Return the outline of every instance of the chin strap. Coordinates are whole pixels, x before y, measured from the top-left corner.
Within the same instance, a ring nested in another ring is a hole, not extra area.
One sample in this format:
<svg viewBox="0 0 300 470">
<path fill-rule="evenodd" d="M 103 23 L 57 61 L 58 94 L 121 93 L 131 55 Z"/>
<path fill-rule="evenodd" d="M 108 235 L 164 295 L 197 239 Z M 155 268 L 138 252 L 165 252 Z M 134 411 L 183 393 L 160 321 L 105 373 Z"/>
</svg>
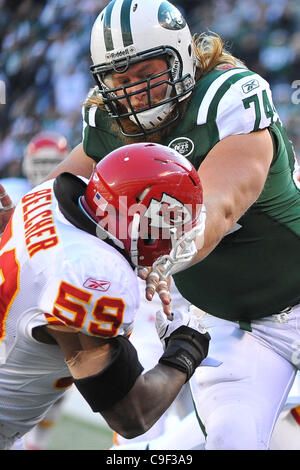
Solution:
<svg viewBox="0 0 300 470">
<path fill-rule="evenodd" d="M 143 128 L 147 129 L 152 129 L 159 124 L 168 117 L 170 112 L 174 109 L 174 103 L 168 102 L 157 107 L 151 108 L 147 110 L 140 113 L 136 113 L 128 118 L 133 122 L 138 125 L 140 124 Z"/>
<path fill-rule="evenodd" d="M 153 264 L 152 269 L 158 274 L 160 278 L 166 279 L 174 274 L 183 270 L 186 268 L 197 253 L 204 245 L 204 236 L 206 217 L 206 210 L 203 204 L 199 224 L 191 230 L 185 234 L 180 239 L 176 240 L 174 232 L 172 239 L 172 249 L 169 255 L 164 255 L 158 258 Z M 196 238 L 197 240 L 197 247 L 196 244 Z"/>
</svg>

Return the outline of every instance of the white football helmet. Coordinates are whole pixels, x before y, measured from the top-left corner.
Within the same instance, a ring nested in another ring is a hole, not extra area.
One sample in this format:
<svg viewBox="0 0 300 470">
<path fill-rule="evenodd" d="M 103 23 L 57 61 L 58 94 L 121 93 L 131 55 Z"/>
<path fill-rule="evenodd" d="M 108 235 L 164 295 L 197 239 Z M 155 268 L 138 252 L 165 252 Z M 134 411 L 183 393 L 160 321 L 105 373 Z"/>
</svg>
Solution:
<svg viewBox="0 0 300 470">
<path fill-rule="evenodd" d="M 66 138 L 62 135 L 51 132 L 41 132 L 32 138 L 25 149 L 22 167 L 24 175 L 28 180 L 33 188 L 34 187 L 41 183 L 58 164 L 65 159 L 69 152 L 69 150 Z"/>
<path fill-rule="evenodd" d="M 133 136 L 126 133 L 119 118 L 130 118 L 139 128 L 134 136 L 150 134 L 166 126 L 177 119 L 179 115 L 178 108 L 171 120 L 167 119 L 171 111 L 178 106 L 178 102 L 188 98 L 195 84 L 195 75 L 196 63 L 190 30 L 180 11 L 169 2 L 162 0 L 112 0 L 98 16 L 92 29 L 91 38 L 91 53 L 93 64 L 91 71 L 95 79 L 107 109 L 112 117 L 117 120 L 122 132 L 126 135 Z M 112 72 L 123 74 L 133 64 L 159 57 L 166 58 L 166 68 L 163 72 L 133 83 L 117 88 L 113 87 L 111 77 Z M 153 87 L 151 80 L 168 74 L 168 80 L 162 78 L 160 84 L 169 84 L 164 99 L 157 103 L 152 103 L 150 92 Z M 147 106 L 137 110 L 133 109 L 129 99 L 135 94 L 140 93 L 141 89 L 134 93 L 128 89 L 136 85 L 145 85 L 143 90 L 147 91 L 148 101 Z M 121 105 L 120 100 L 127 100 L 127 106 Z M 115 91 L 122 92 L 117 96 Z"/>
</svg>

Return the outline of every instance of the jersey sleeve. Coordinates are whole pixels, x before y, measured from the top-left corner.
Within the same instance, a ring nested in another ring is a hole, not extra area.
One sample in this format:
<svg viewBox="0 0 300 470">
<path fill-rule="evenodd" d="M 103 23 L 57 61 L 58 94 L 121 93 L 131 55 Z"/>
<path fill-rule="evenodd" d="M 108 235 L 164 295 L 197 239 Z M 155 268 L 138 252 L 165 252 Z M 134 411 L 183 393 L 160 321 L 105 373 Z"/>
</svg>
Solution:
<svg viewBox="0 0 300 470">
<path fill-rule="evenodd" d="M 95 105 L 89 107 L 82 107 L 83 126 L 82 135 L 83 148 L 86 154 L 98 163 L 106 154 L 105 146 L 100 132 L 97 130 L 95 120 L 97 110 L 97 106 Z"/>
<path fill-rule="evenodd" d="M 222 75 L 215 80 L 208 89 L 199 109 L 197 121 L 197 125 L 207 124 L 210 130 L 212 145 L 228 136 L 233 135 L 246 134 L 269 127 L 275 121 L 279 119 L 273 103 L 270 87 L 267 81 L 257 74 L 248 70 L 234 69 Z"/>
<path fill-rule="evenodd" d="M 136 276 L 129 266 L 117 256 L 110 254 L 110 264 L 106 263 L 98 258 L 97 260 L 81 258 L 65 260 L 47 282 L 43 291 L 40 296 L 39 309 L 43 311 L 48 324 L 58 324 L 67 326 L 85 334 L 108 339 L 120 335 L 129 336 L 132 330 L 134 321 L 139 304 L 139 296 Z M 106 266 L 106 270 L 97 268 L 97 263 Z"/>
</svg>

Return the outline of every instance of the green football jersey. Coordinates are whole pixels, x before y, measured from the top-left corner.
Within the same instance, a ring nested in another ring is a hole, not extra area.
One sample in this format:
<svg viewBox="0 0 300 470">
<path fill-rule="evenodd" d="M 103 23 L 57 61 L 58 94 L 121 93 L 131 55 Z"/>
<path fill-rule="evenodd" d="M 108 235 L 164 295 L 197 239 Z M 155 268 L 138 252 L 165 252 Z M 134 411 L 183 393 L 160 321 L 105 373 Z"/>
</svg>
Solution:
<svg viewBox="0 0 300 470">
<path fill-rule="evenodd" d="M 261 129 L 268 128 L 274 143 L 274 156 L 264 188 L 258 199 L 241 218 L 234 228 L 204 260 L 174 276 L 175 283 L 181 294 L 193 304 L 213 315 L 235 321 L 249 321 L 276 313 L 300 301 L 300 194 L 293 178 L 295 158 L 293 147 L 286 134 L 272 101 L 272 97 L 269 85 L 264 79 L 255 73 L 243 68 L 233 68 L 225 70 L 214 70 L 199 80 L 194 90 L 184 117 L 160 143 L 173 148 L 188 158 L 197 170 L 202 162 L 217 142 L 230 135 L 246 134 Z M 93 106 L 84 110 L 83 144 L 85 152 L 96 161 L 124 143 L 113 130 L 108 113 Z"/>
</svg>

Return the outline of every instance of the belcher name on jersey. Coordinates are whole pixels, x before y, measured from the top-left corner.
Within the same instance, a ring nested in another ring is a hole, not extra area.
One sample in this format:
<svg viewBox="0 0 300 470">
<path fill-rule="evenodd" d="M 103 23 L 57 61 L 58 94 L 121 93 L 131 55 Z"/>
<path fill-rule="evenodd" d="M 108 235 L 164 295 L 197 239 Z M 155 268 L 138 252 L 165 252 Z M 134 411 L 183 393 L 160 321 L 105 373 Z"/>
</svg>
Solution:
<svg viewBox="0 0 300 470">
<path fill-rule="evenodd" d="M 96 237 L 71 225 L 60 212 L 53 190 L 53 180 L 39 186 L 23 197 L 1 239 L 0 248 L 0 270 L 1 274 L 0 295 L 0 412 L 1 429 L 0 433 L 9 439 L 14 436 L 15 430 L 27 432 L 59 397 L 72 382 L 62 351 L 57 345 L 38 342 L 33 336 L 33 328 L 54 323 L 70 327 L 76 332 L 108 339 L 120 334 L 129 336 L 139 303 L 139 292 L 136 275 L 127 260 L 114 248 Z"/>
<path fill-rule="evenodd" d="M 246 321 L 276 313 L 283 309 L 300 301 L 300 273 L 299 269 L 300 257 L 300 196 L 292 177 L 295 159 L 294 151 L 274 107 L 269 85 L 262 77 L 251 71 L 244 68 L 233 68 L 225 70 L 216 69 L 205 76 L 196 84 L 184 118 L 161 143 L 174 148 L 187 157 L 197 169 L 211 149 L 221 140 L 230 135 L 246 134 L 261 129 L 268 128 L 274 144 L 274 157 L 265 186 L 259 198 L 237 223 L 236 230 L 226 236 L 212 253 L 202 262 L 174 276 L 177 287 L 183 296 L 196 306 L 214 315 L 231 320 Z M 83 136 L 84 151 L 97 162 L 115 148 L 124 144 L 113 130 L 108 113 L 94 106 L 83 110 L 84 119 Z M 282 282 L 287 275 L 290 282 Z M 192 286 L 197 282 L 197 290 Z"/>
</svg>

